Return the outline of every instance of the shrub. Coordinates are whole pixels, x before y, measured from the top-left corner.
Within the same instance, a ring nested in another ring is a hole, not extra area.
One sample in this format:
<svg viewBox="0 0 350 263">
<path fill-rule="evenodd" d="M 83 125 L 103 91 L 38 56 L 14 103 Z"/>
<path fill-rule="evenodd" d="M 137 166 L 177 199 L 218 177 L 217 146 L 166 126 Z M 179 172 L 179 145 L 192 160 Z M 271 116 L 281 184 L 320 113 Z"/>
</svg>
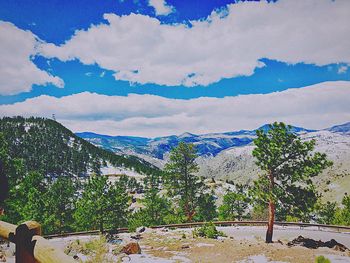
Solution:
<svg viewBox="0 0 350 263">
<path fill-rule="evenodd" d="M 219 237 L 220 236 L 224 236 L 226 235 L 222 232 L 217 230 L 215 226 L 212 222 L 208 222 L 210 223 L 205 223 L 202 227 L 194 229 L 193 232 L 193 236 L 196 237 L 202 237 L 215 239 Z"/>
<path fill-rule="evenodd" d="M 321 255 L 321 256 L 316 257 L 315 262 L 316 263 L 331 263 L 331 261 L 327 258 L 325 258 L 325 257 Z"/>
<path fill-rule="evenodd" d="M 286 216 L 286 221 L 289 222 L 300 222 L 301 220 L 297 217 L 289 215 Z"/>
<path fill-rule="evenodd" d="M 148 227 L 149 225 L 148 220 L 149 222 L 148 217 L 147 219 L 143 210 L 141 210 L 135 213 L 129 218 L 128 223 L 128 230 L 131 232 L 135 232 L 137 228 L 142 226 L 146 226 Z"/>
</svg>

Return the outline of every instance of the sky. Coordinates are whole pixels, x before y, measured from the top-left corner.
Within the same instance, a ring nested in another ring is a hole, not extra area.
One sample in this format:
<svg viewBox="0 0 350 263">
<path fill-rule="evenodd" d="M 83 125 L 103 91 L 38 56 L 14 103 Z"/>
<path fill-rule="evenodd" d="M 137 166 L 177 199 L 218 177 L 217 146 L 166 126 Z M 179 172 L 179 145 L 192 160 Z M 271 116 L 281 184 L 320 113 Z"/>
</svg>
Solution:
<svg viewBox="0 0 350 263">
<path fill-rule="evenodd" d="M 0 0 L 0 116 L 36 116 L 52 118 L 53 114 L 58 121 L 75 132 L 89 131 L 103 134 L 151 137 L 179 134 L 186 132 L 197 133 L 224 132 L 245 129 L 254 129 L 269 122 L 280 121 L 311 129 L 320 129 L 350 121 L 350 0 L 312 0 L 304 1 L 282 0 L 273 1 L 151 0 L 101 0 L 97 1 L 35 0 Z"/>
</svg>

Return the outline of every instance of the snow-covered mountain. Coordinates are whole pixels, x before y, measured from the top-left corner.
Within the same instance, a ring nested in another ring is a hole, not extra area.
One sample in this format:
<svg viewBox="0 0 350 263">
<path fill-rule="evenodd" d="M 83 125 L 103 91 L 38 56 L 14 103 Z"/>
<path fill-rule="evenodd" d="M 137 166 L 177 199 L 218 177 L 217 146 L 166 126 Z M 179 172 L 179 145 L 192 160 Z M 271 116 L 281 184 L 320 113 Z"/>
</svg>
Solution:
<svg viewBox="0 0 350 263">
<path fill-rule="evenodd" d="M 188 143 L 192 143 L 196 145 L 198 155 L 207 157 L 214 156 L 227 149 L 234 147 L 238 147 L 250 144 L 254 138 L 257 130 L 242 130 L 240 131 L 222 133 L 213 133 L 198 135 L 187 132 L 177 136 L 175 135 L 163 137 L 152 138 L 121 136 L 113 136 L 103 135 L 87 132 L 77 133 L 78 136 L 96 145 L 111 151 L 137 155 L 146 158 L 157 159 L 161 161 L 165 159 L 172 148 L 177 146 L 182 141 Z M 298 127 L 292 127 L 294 132 L 310 132 L 314 131 Z M 268 130 L 268 125 L 264 125 L 258 129 Z"/>
<path fill-rule="evenodd" d="M 171 149 L 176 146 L 182 141 L 195 144 L 197 149 L 198 157 L 197 161 L 200 167 L 199 175 L 209 178 L 211 177 L 224 180 L 231 180 L 235 182 L 248 183 L 255 179 L 260 172 L 254 162 L 252 151 L 254 147 L 253 140 L 255 138 L 256 130 L 242 130 L 233 132 L 219 133 L 214 133 L 199 135 L 189 133 L 185 133 L 178 136 L 172 136 L 153 138 L 132 137 L 124 136 L 110 136 L 88 133 L 78 133 L 77 135 L 85 139 L 98 146 L 117 152 L 136 155 L 159 167 L 163 166 Z M 350 122 L 321 130 L 311 130 L 298 127 L 292 127 L 293 131 L 297 133 L 305 140 L 316 139 L 316 151 L 325 153 L 334 163 L 333 167 L 329 169 L 317 178 L 315 178 L 315 182 L 323 192 L 327 199 L 335 200 L 339 200 L 345 192 L 350 192 Z M 268 130 L 268 125 L 264 125 L 258 129 Z"/>
</svg>

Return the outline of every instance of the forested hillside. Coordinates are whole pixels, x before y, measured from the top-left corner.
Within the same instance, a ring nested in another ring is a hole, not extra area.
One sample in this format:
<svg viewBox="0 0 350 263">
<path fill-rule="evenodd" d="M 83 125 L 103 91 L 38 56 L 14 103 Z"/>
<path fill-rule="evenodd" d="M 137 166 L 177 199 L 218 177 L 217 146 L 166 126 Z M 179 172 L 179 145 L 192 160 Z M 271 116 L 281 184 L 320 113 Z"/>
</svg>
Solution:
<svg viewBox="0 0 350 263">
<path fill-rule="evenodd" d="M 100 174 L 100 168 L 108 163 L 114 166 L 123 167 L 134 170 L 140 173 L 149 173 L 156 170 L 157 168 L 143 160 L 133 156 L 121 155 L 117 155 L 109 151 L 101 149 L 82 139 L 56 121 L 49 119 L 41 118 L 5 117 L 0 120 L 0 133 L 3 133 L 5 140 L 8 144 L 9 154 L 12 158 L 18 158 L 24 160 L 24 166 L 27 171 L 36 171 L 48 175 L 56 176 L 63 175 L 72 175 L 83 176 L 90 172 Z"/>
<path fill-rule="evenodd" d="M 133 231 L 140 226 L 147 226 L 198 221 L 255 219 L 266 220 L 266 200 L 262 203 L 260 194 L 265 193 L 266 181 L 256 181 L 250 185 L 219 181 L 198 176 L 199 166 L 197 162 L 196 144 L 182 142 L 171 150 L 169 159 L 162 172 L 145 162 L 141 162 L 137 157 L 119 156 L 105 150 L 100 149 L 77 137 L 70 131 L 55 121 L 37 118 L 26 119 L 18 117 L 1 119 L 0 146 L 1 174 L 7 175 L 8 192 L 0 203 L 5 212 L 0 219 L 15 224 L 29 220 L 41 222 L 44 233 L 54 233 L 98 229 L 102 231 L 126 226 Z M 276 220 L 284 221 L 288 220 L 308 222 L 312 220 L 319 222 L 349 225 L 349 196 L 344 194 L 341 201 L 344 208 L 340 207 L 339 202 L 332 202 L 323 203 L 311 178 L 317 176 L 326 168 L 332 164 L 323 153 L 314 152 L 315 141 L 305 141 L 282 123 L 274 123 L 271 130 L 260 130 L 256 136 L 272 136 L 274 131 L 278 132 L 276 139 L 290 137 L 296 146 L 307 147 L 307 152 L 314 153 L 314 169 L 307 161 L 305 165 L 311 174 L 306 182 L 309 188 L 299 189 L 300 183 L 299 177 L 304 174 L 304 169 L 299 174 L 286 172 L 285 176 L 299 175 L 281 182 L 280 186 L 287 188 L 280 197 L 281 202 L 275 212 Z M 122 174 L 98 175 L 100 166 L 104 166 L 106 162 L 145 172 L 141 175 L 129 176 Z M 265 145 L 257 145 L 260 141 L 255 139 L 256 149 L 264 149 Z M 288 190 L 292 191 L 285 200 L 284 193 Z M 306 193 L 313 198 L 303 198 Z M 83 179 L 75 175 L 86 175 Z M 261 157 L 261 163 L 266 157 Z"/>
<path fill-rule="evenodd" d="M 44 233 L 52 233 L 95 228 L 98 221 L 95 217 L 104 216 L 104 226 L 108 227 L 119 226 L 125 226 L 128 214 L 129 200 L 127 188 L 134 182 L 125 175 L 119 175 L 122 180 L 112 184 L 107 177 L 102 175 L 101 168 L 110 167 L 116 167 L 123 172 L 132 171 L 137 175 L 148 176 L 161 173 L 158 168 L 134 156 L 120 155 L 99 148 L 76 136 L 69 130 L 54 120 L 39 118 L 30 118 L 16 117 L 0 119 L 0 148 L 1 174 L 6 181 L 8 193 L 3 193 L 4 200 L 0 200 L 0 208 L 5 210 L 5 214 L 0 216 L 2 220 L 16 224 L 29 220 L 35 220 L 41 223 Z M 96 206 L 100 212 L 96 213 Z M 102 206 L 106 211 L 102 212 Z M 94 192 L 95 196 L 91 196 Z"/>
</svg>

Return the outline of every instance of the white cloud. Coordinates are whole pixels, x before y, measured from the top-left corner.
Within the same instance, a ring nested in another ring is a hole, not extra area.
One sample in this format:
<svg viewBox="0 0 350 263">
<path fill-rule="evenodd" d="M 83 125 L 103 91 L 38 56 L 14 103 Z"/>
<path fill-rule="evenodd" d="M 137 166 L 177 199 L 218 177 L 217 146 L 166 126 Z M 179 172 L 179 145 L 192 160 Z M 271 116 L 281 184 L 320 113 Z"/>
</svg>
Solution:
<svg viewBox="0 0 350 263">
<path fill-rule="evenodd" d="M 30 31 L 25 31 L 18 28 L 14 25 L 10 23 L 0 21 L 0 95 L 14 95 L 23 92 L 27 92 L 31 90 L 33 84 L 45 85 L 50 83 L 58 87 L 63 87 L 63 80 L 55 76 L 50 75 L 48 72 L 41 70 L 33 63 L 31 59 L 37 52 L 39 41 Z"/>
<path fill-rule="evenodd" d="M 58 46 L 51 44 L 42 45 L 42 54 L 48 57 L 57 57 L 64 61 L 78 59 L 85 64 L 97 64 L 101 67 L 115 72 L 114 77 L 120 80 L 125 80 L 135 83 L 154 83 L 162 85 L 183 85 L 187 86 L 206 85 L 219 81 L 220 79 L 253 74 L 255 68 L 265 66 L 259 61 L 262 57 L 294 64 L 302 62 L 320 65 L 325 65 L 333 63 L 350 63 L 350 1 L 346 0 L 333 1 L 329 0 L 290 1 L 280 0 L 275 3 L 259 2 L 241 2 L 227 6 L 227 10 L 214 12 L 206 20 L 192 21 L 192 27 L 181 24 L 162 24 L 158 19 L 138 14 L 131 14 L 127 16 L 120 16 L 113 14 L 104 14 L 107 24 L 92 25 L 88 30 L 78 30 L 65 44 Z"/>
<path fill-rule="evenodd" d="M 338 74 L 342 74 L 346 73 L 348 69 L 348 65 L 343 65 L 339 66 L 337 73 L 338 71 Z"/>
<path fill-rule="evenodd" d="M 153 7 L 155 10 L 157 16 L 162 15 L 167 15 L 173 12 L 174 11 L 174 7 L 170 5 L 167 4 L 165 0 L 149 0 L 149 5 Z"/>
<path fill-rule="evenodd" d="M 346 81 L 327 82 L 303 88 L 291 89 L 281 92 L 276 92 L 268 94 L 244 95 L 234 97 L 216 98 L 204 97 L 190 100 L 168 99 L 163 97 L 148 95 L 109 96 L 86 92 L 59 98 L 51 97 L 45 95 L 10 105 L 0 105 L 0 116 L 13 116 L 18 115 L 51 117 L 53 113 L 58 120 L 74 131 L 91 131 L 104 134 L 118 135 L 157 136 L 182 133 L 186 131 L 197 133 L 217 132 L 256 128 L 263 124 L 275 121 L 283 121 L 289 124 L 316 129 L 323 128 L 350 121 L 350 82 Z"/>
</svg>

